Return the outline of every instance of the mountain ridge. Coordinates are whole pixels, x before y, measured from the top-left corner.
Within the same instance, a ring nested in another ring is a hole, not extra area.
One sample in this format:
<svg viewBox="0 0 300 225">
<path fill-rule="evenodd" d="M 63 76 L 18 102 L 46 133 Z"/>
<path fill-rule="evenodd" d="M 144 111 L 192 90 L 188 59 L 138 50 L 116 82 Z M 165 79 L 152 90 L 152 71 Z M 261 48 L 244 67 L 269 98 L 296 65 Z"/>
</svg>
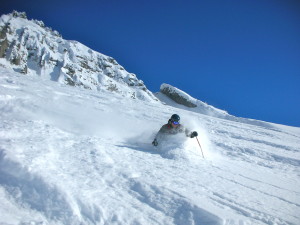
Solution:
<svg viewBox="0 0 300 225">
<path fill-rule="evenodd" d="M 45 26 L 44 22 L 34 19 L 28 20 L 25 12 L 20 12 L 15 11 L 6 15 L 2 15 L 0 19 L 0 65 L 10 68 L 17 72 L 30 75 L 37 75 L 55 81 L 69 85 L 82 87 L 94 90 L 105 89 L 112 92 L 118 93 L 126 97 L 148 101 L 159 101 L 157 95 L 148 90 L 143 81 L 138 79 L 135 74 L 127 72 L 123 66 L 119 65 L 115 59 L 97 52 L 78 42 L 73 40 L 64 40 L 58 31 Z M 211 111 L 222 111 L 206 104 L 202 104 L 202 107 L 211 109 L 210 111 L 211 115 L 219 114 Z M 182 92 L 178 95 L 182 95 L 183 92 L 176 88 L 176 92 Z M 202 110 L 201 113 L 205 113 L 209 111 Z M 174 103 L 173 107 L 178 107 Z"/>
<path fill-rule="evenodd" d="M 25 12 L 21 12 L 13 11 L 12 13 L 0 16 L 0 66 L 11 69 L 22 74 L 35 75 L 61 83 L 93 90 L 106 90 L 129 98 L 152 102 L 159 102 L 190 111 L 200 113 L 211 116 L 254 125 L 271 127 L 270 123 L 266 123 L 263 121 L 236 117 L 227 113 L 226 111 L 219 109 L 192 97 L 183 91 L 169 84 L 162 84 L 159 93 L 153 93 L 147 88 L 142 80 L 139 80 L 135 74 L 127 72 L 114 58 L 95 51 L 75 40 L 64 40 L 58 31 L 45 26 L 44 22 L 34 19 L 28 20 Z"/>
<path fill-rule="evenodd" d="M 17 72 L 30 75 L 36 75 L 73 86 L 79 86 L 88 89 L 104 89 L 135 99 L 150 101 L 157 101 L 156 97 L 146 87 L 143 81 L 138 79 L 135 74 L 127 72 L 114 58 L 104 55 L 91 49 L 77 41 L 72 41 L 64 40 L 58 32 L 47 27 L 42 21 L 34 20 L 28 20 L 26 14 L 15 11 L 6 15 L 2 15 L 0 19 L 0 58 L 4 58 L 8 63 L 6 64 L 2 62 L 2 67 L 8 67 Z"/>
</svg>

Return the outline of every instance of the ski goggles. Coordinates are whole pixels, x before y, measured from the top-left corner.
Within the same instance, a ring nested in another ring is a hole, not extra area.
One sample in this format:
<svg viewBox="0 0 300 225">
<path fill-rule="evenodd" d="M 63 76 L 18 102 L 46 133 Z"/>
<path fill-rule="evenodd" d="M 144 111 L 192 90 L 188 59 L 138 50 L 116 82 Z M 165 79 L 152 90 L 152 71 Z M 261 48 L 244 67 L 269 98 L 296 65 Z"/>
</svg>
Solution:
<svg viewBox="0 0 300 225">
<path fill-rule="evenodd" d="M 175 121 L 173 121 L 171 122 L 175 125 L 179 125 L 179 122 Z"/>
</svg>

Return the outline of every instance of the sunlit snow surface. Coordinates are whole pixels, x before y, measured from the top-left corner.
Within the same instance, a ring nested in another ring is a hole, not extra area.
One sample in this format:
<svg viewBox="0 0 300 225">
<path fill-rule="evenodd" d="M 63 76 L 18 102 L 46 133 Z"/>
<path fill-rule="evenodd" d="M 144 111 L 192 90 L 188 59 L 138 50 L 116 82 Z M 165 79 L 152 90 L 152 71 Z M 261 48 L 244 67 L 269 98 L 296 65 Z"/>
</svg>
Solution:
<svg viewBox="0 0 300 225">
<path fill-rule="evenodd" d="M 65 86 L 56 82 L 47 81 L 39 77 L 26 76 L 0 69 L 0 224 L 68 224 L 72 225 L 91 224 L 178 224 L 187 225 L 192 224 L 209 225 L 234 224 L 238 225 L 251 224 L 300 224 L 300 128 L 271 124 L 267 126 L 258 126 L 221 119 L 187 111 L 158 103 L 150 103 L 114 95 L 108 92 L 99 92 Z M 185 138 L 177 135 L 155 148 L 151 144 L 155 134 L 173 113 L 180 114 L 183 123 L 192 130 L 198 131 L 204 159 L 196 139 Z"/>
</svg>

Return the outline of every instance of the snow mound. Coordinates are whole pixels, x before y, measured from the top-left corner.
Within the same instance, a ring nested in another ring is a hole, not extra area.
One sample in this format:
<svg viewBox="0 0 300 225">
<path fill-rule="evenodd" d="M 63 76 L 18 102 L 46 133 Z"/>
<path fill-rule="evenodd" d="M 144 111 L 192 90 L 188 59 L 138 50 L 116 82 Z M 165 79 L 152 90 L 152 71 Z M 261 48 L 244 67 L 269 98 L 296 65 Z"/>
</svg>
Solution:
<svg viewBox="0 0 300 225">
<path fill-rule="evenodd" d="M 43 178 L 35 174 L 32 174 L 27 168 L 16 162 L 9 159 L 2 150 L 0 153 L 0 185 L 5 187 L 6 191 L 14 198 L 16 203 L 23 205 L 24 209 L 23 210 L 29 213 L 34 213 L 39 220 L 45 220 L 45 217 L 51 220 L 57 220 L 63 223 L 58 224 L 75 224 L 80 221 L 73 214 L 73 210 L 69 200 L 66 198 L 66 194 L 53 185 L 49 185 Z M 33 221 L 29 218 L 22 218 L 33 223 Z M 34 222 L 39 222 L 38 220 Z"/>
</svg>

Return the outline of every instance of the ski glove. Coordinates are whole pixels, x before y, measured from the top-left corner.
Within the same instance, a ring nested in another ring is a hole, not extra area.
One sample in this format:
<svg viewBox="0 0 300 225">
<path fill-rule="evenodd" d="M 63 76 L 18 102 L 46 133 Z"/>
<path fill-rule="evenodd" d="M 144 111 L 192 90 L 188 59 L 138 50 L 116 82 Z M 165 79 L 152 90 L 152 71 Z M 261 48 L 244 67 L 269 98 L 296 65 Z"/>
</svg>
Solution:
<svg viewBox="0 0 300 225">
<path fill-rule="evenodd" d="M 195 131 L 191 133 L 190 137 L 193 138 L 198 136 L 198 133 Z"/>
<path fill-rule="evenodd" d="M 152 143 L 152 145 L 157 146 L 158 144 L 157 140 L 155 138 Z"/>
</svg>

